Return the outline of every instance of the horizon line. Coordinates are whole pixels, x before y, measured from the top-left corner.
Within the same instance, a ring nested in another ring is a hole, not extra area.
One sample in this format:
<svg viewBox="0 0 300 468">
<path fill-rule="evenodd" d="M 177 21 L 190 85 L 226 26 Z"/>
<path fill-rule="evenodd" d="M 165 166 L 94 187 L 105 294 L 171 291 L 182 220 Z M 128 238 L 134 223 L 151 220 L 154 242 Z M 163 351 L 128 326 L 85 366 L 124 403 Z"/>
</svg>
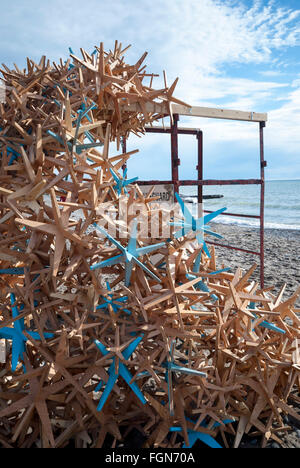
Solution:
<svg viewBox="0 0 300 468">
<path fill-rule="evenodd" d="M 287 178 L 285 179 L 265 179 L 266 182 L 271 181 L 291 181 L 300 180 L 300 178 Z"/>
</svg>

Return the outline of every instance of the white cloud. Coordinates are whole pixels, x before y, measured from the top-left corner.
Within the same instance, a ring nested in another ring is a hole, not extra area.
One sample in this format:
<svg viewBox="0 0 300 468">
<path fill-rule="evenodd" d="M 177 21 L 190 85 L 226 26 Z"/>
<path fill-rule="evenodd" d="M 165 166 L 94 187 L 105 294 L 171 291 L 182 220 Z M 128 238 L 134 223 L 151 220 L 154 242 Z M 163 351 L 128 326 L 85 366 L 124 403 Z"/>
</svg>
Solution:
<svg viewBox="0 0 300 468">
<path fill-rule="evenodd" d="M 149 49 L 157 64 L 162 67 L 169 66 L 180 75 L 184 74 L 186 67 L 198 69 L 202 72 L 218 72 L 220 64 L 234 62 L 258 63 L 270 59 L 272 49 L 298 44 L 300 30 L 298 25 L 294 24 L 300 13 L 286 8 L 276 8 L 272 0 L 264 7 L 265 2 L 254 0 L 253 7 L 248 9 L 242 2 L 237 3 L 230 0 L 165 0 L 153 2 L 152 0 L 115 0 L 111 3 L 104 0 L 66 0 L 62 2 L 58 0 L 52 0 L 47 6 L 38 0 L 15 0 L 13 9 L 3 7 L 1 13 L 2 45 L 13 51 L 26 49 L 28 53 L 41 53 L 60 54 L 65 53 L 68 45 L 78 49 L 82 45 L 91 48 L 102 39 L 112 47 L 114 39 L 132 43 L 138 49 Z"/>
<path fill-rule="evenodd" d="M 267 145 L 271 148 L 276 149 L 281 148 L 284 150 L 283 157 L 286 152 L 295 153 L 296 158 L 299 158 L 300 148 L 300 134 L 299 130 L 300 126 L 300 85 L 298 89 L 294 90 L 288 94 L 286 102 L 279 108 L 270 112 L 269 115 L 269 125 Z"/>
<path fill-rule="evenodd" d="M 181 88 L 182 100 L 188 93 L 190 102 L 196 105 L 200 105 L 216 107 L 217 100 L 223 99 L 223 104 L 228 108 L 237 108 L 241 110 L 245 110 L 254 111 L 256 106 L 261 107 L 262 103 L 279 91 L 287 87 L 288 83 L 278 83 L 274 81 L 258 81 L 254 79 L 250 79 L 231 77 L 224 77 L 209 75 L 211 76 L 202 76 L 200 81 L 192 82 L 185 88 L 186 82 L 181 83 Z"/>
<path fill-rule="evenodd" d="M 260 71 L 260 75 L 264 76 L 265 77 L 272 78 L 276 78 L 282 76 L 282 73 L 280 71 L 276 70 L 266 70 L 264 71 Z"/>
</svg>

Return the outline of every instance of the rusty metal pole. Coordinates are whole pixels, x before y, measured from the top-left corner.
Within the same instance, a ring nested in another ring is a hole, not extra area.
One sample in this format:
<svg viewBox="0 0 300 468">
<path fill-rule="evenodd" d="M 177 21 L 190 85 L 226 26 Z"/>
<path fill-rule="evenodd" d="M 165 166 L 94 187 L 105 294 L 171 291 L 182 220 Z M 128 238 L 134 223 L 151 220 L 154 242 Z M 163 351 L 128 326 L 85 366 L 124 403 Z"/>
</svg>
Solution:
<svg viewBox="0 0 300 468">
<path fill-rule="evenodd" d="M 174 186 L 174 192 L 180 193 L 179 192 L 179 170 L 178 168 L 180 164 L 180 160 L 178 157 L 178 127 L 179 115 L 174 113 L 173 118 L 173 123 L 171 127 L 171 164 L 172 178 L 172 182 Z"/>
<path fill-rule="evenodd" d="M 124 135 L 121 139 L 122 154 L 123 153 L 124 155 L 127 151 L 126 144 L 126 138 Z M 125 170 L 127 166 L 126 161 L 122 166 L 122 170 L 124 171 Z"/>
<path fill-rule="evenodd" d="M 203 132 L 198 130 L 197 134 L 198 146 L 198 163 L 196 168 L 198 173 L 198 182 L 199 180 L 203 181 Z M 203 216 L 203 185 L 198 185 L 198 216 L 201 217 Z"/>
<path fill-rule="evenodd" d="M 260 122 L 259 127 L 260 151 L 260 162 L 261 184 L 260 210 L 260 278 L 261 288 L 264 288 L 264 215 L 265 193 L 265 167 L 268 165 L 264 158 L 264 129 L 267 123 L 263 122 Z"/>
</svg>

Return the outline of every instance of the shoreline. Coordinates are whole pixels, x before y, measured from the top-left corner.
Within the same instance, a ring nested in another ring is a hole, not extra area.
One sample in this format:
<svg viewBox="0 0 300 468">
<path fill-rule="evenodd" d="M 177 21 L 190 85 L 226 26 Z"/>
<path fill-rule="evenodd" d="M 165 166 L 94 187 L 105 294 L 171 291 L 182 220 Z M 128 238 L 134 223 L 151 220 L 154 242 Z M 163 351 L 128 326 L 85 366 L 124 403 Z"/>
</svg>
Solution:
<svg viewBox="0 0 300 468">
<path fill-rule="evenodd" d="M 260 230 L 260 226 L 259 221 L 257 225 L 253 224 L 251 224 L 247 221 L 237 222 L 235 218 L 229 216 L 227 217 L 231 220 L 227 222 L 218 221 L 214 221 L 215 225 L 221 224 L 227 226 L 232 226 L 251 229 L 258 230 Z M 264 227 L 265 231 L 290 231 L 295 233 L 300 232 L 300 224 L 298 228 L 293 225 L 281 224 L 266 222 L 265 223 Z M 238 218 L 236 219 L 240 219 L 242 218 Z"/>
<path fill-rule="evenodd" d="M 272 293 L 277 294 L 284 283 L 286 283 L 286 288 L 283 298 L 285 300 L 289 298 L 296 290 L 300 285 L 300 230 L 284 229 L 266 228 L 264 237 L 265 241 L 265 287 L 269 287 L 274 286 Z M 226 224 L 211 222 L 210 225 L 215 232 L 222 235 L 224 239 L 216 241 L 217 243 L 239 247 L 249 250 L 258 252 L 260 247 L 260 233 L 259 229 L 252 227 L 241 226 L 234 224 Z M 223 262 L 225 267 L 230 267 L 233 273 L 239 267 L 246 269 L 250 268 L 255 262 L 258 266 L 253 275 L 254 280 L 259 280 L 259 266 L 260 260 L 259 256 L 216 246 L 216 253 L 218 265 L 222 266 Z M 208 236 L 207 240 L 214 242 L 213 236 Z M 295 307 L 300 307 L 299 299 Z"/>
</svg>

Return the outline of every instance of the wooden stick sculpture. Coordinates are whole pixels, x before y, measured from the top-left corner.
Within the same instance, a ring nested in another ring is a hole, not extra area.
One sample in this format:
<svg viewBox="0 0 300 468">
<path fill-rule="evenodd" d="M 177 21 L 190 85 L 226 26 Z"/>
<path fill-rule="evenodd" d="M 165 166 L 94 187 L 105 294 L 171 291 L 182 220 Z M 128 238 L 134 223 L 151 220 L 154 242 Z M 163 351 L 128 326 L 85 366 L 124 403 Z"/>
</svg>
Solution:
<svg viewBox="0 0 300 468">
<path fill-rule="evenodd" d="M 288 429 L 283 416 L 288 414 L 299 420 L 299 416 L 289 403 L 300 383 L 300 320 L 294 305 L 300 289 L 288 300 L 282 301 L 284 286 L 277 297 L 250 280 L 255 266 L 245 273 L 239 268 L 234 275 L 225 268 L 217 269 L 214 248 L 208 249 L 203 236 L 214 234 L 204 226 L 221 211 L 200 219 L 195 219 L 176 195 L 185 219 L 169 223 L 180 228 L 161 242 L 138 233 L 138 215 L 132 214 L 130 230 L 120 217 L 122 203 L 143 205 L 147 218 L 160 209 L 151 201 L 151 190 L 146 197 L 121 168 L 135 151 L 109 156 L 109 143 L 116 140 L 117 146 L 132 133 L 143 134 L 144 125 L 161 117 L 176 99 L 173 95 L 177 80 L 169 87 L 157 90 L 152 88 L 154 74 L 147 73 L 143 64 L 146 54 L 134 65 L 125 63 L 123 46 L 116 41 L 114 50 L 105 53 L 102 43 L 90 54 L 82 49 L 80 59 L 72 51 L 69 61 L 51 64 L 44 56 L 38 64 L 28 58 L 26 70 L 1 68 L 7 96 L 0 110 L 0 447 L 92 447 L 117 446 L 134 427 L 141 433 L 145 447 L 191 447 L 199 441 L 212 447 L 238 447 L 244 435 L 261 436 L 262 447 L 271 439 L 280 442 L 276 432 Z M 147 113 L 146 102 L 155 102 L 156 114 Z"/>
</svg>

